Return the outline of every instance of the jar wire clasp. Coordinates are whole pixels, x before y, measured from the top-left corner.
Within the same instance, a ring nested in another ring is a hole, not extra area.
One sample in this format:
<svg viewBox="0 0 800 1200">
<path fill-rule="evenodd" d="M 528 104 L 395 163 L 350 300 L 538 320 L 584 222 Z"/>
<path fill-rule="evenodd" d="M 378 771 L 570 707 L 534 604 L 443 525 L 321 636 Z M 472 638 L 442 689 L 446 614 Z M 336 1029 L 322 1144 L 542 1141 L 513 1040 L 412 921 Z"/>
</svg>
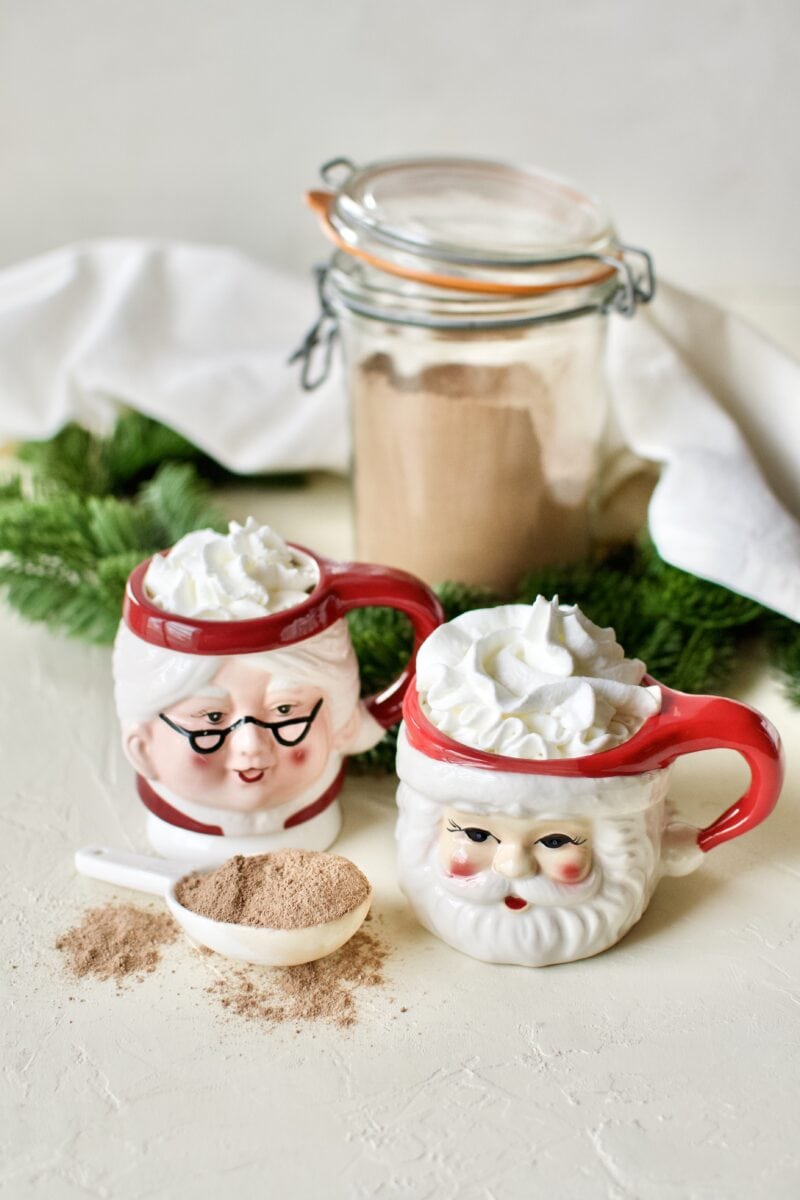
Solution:
<svg viewBox="0 0 800 1200">
<path fill-rule="evenodd" d="M 652 257 L 649 252 L 640 247 L 619 243 L 619 256 L 602 256 L 601 260 L 616 270 L 620 285 L 609 298 L 602 311 L 614 311 L 628 317 L 634 316 L 638 304 L 650 303 L 655 294 L 655 274 Z"/>
<path fill-rule="evenodd" d="M 320 310 L 320 316 L 307 333 L 302 342 L 288 359 L 288 366 L 301 361 L 300 383 L 304 391 L 315 391 L 328 377 L 332 361 L 334 346 L 338 333 L 338 323 L 334 312 L 325 294 L 325 283 L 328 272 L 328 265 L 321 264 L 314 267 Z"/>
</svg>

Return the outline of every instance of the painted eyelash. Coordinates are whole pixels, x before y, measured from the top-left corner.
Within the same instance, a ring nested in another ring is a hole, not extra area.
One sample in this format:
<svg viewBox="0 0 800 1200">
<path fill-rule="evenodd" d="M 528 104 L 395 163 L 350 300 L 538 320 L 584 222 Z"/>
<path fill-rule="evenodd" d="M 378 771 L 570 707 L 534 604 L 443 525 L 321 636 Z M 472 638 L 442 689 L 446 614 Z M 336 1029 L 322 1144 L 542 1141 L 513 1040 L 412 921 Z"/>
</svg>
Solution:
<svg viewBox="0 0 800 1200">
<path fill-rule="evenodd" d="M 536 844 L 544 841 L 549 838 L 558 837 L 564 837 L 568 843 L 576 846 L 580 846 L 586 843 L 586 838 L 574 838 L 568 835 L 557 832 L 548 834 L 536 840 Z"/>
<path fill-rule="evenodd" d="M 471 841 L 481 843 L 491 838 L 500 846 L 502 840 L 490 831 L 482 829 L 479 827 L 461 827 L 450 818 L 447 828 L 447 832 L 464 832 Z M 471 836 L 471 832 L 478 832 L 484 835 L 482 838 L 475 838 Z"/>
</svg>

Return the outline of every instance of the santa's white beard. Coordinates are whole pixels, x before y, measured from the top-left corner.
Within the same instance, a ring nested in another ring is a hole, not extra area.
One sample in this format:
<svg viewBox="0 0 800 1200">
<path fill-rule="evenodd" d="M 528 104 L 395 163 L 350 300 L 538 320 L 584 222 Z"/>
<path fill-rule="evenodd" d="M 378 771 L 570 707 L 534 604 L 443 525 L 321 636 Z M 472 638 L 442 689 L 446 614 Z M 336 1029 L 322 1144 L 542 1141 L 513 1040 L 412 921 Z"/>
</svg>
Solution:
<svg viewBox="0 0 800 1200">
<path fill-rule="evenodd" d="M 583 958 L 601 952 L 619 940 L 642 915 L 657 881 L 657 853 L 652 838 L 653 814 L 639 814 L 594 822 L 593 839 L 594 866 L 589 876 L 579 884 L 562 885 L 537 875 L 512 880 L 492 870 L 462 880 L 448 875 L 439 862 L 437 848 L 442 813 L 426 805 L 415 812 L 404 806 L 398 826 L 400 883 L 422 924 L 454 948 L 484 961 L 535 966 L 544 966 Z M 528 901 L 527 909 L 511 910 L 502 902 L 509 893 Z"/>
</svg>

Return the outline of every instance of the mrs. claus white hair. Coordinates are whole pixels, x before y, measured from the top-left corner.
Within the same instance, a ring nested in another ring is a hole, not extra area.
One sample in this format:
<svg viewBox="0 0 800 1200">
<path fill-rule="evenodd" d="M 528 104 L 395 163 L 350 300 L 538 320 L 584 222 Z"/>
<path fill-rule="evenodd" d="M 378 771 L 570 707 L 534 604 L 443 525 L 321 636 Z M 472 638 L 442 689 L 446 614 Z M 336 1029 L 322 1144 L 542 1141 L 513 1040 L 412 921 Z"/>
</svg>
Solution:
<svg viewBox="0 0 800 1200">
<path fill-rule="evenodd" d="M 278 685 L 302 685 L 317 688 L 325 695 L 334 733 L 346 725 L 359 701 L 359 681 L 358 666 L 345 620 L 340 620 L 318 634 L 285 648 L 243 655 L 227 656 L 185 654 L 149 644 L 132 633 L 124 623 L 120 624 L 113 650 L 114 693 L 117 712 L 123 725 L 151 720 L 184 698 L 199 693 L 212 679 L 229 658 L 239 658 L 269 673 Z M 375 744 L 383 732 L 365 711 L 363 724 L 369 724 L 365 748 Z"/>
</svg>

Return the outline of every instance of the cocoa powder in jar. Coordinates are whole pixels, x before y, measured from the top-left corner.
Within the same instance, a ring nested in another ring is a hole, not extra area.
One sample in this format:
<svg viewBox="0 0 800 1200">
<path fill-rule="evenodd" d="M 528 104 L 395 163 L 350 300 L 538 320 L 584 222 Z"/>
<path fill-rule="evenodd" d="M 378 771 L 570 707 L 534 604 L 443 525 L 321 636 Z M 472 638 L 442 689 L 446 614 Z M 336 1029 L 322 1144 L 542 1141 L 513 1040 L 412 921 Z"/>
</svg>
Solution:
<svg viewBox="0 0 800 1200">
<path fill-rule="evenodd" d="M 433 583 L 453 579 L 509 591 L 532 566 L 578 559 L 588 551 L 599 443 L 605 416 L 595 394 L 594 377 L 589 378 L 580 360 L 569 362 L 554 352 L 542 371 L 524 361 L 481 365 L 478 361 L 445 361 L 403 374 L 390 354 L 380 351 L 361 361 L 351 372 L 355 457 L 356 532 L 359 557 L 402 567 Z"/>
</svg>

